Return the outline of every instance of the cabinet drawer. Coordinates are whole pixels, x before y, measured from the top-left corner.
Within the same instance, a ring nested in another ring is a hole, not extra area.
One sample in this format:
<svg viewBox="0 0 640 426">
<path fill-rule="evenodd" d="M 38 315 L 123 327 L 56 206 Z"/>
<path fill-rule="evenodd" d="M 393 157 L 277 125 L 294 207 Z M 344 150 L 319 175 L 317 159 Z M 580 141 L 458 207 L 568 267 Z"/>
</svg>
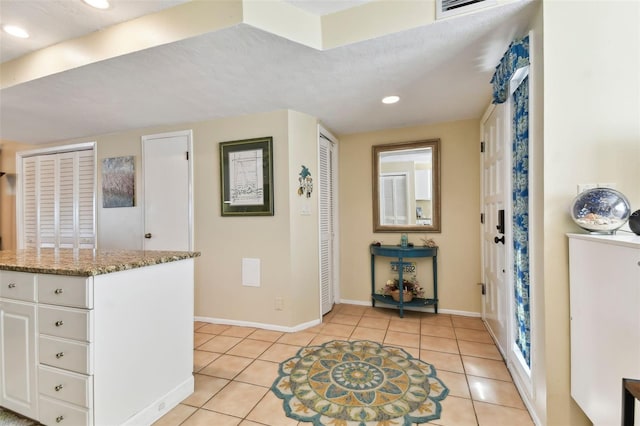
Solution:
<svg viewBox="0 0 640 426">
<path fill-rule="evenodd" d="M 59 338 L 55 338 L 41 335 L 39 338 L 39 357 L 40 363 L 51 366 L 69 370 L 84 374 L 93 374 L 92 367 L 92 357 L 90 344 Z"/>
<path fill-rule="evenodd" d="M 51 399 L 45 396 L 40 396 L 39 401 L 39 421 L 44 425 L 53 426 L 51 425 L 72 426 L 87 426 L 91 424 L 91 419 L 90 410 L 57 400 Z"/>
<path fill-rule="evenodd" d="M 93 308 L 93 281 L 92 277 L 79 277 L 56 275 L 42 274 L 38 276 L 38 299 L 40 303 L 83 308 Z"/>
<path fill-rule="evenodd" d="M 60 337 L 91 342 L 92 341 L 91 324 L 92 310 L 85 310 L 73 308 L 59 307 L 39 305 L 38 310 L 38 323 L 40 333 Z"/>
<path fill-rule="evenodd" d="M 39 368 L 39 390 L 40 394 L 71 403 L 84 407 L 89 407 L 92 400 L 93 376 L 83 375 L 63 370 L 53 368 L 41 365 Z"/>
<path fill-rule="evenodd" d="M 11 299 L 35 302 L 36 300 L 36 285 L 35 274 L 29 273 L 9 271 L 0 271 L 0 297 Z"/>
</svg>

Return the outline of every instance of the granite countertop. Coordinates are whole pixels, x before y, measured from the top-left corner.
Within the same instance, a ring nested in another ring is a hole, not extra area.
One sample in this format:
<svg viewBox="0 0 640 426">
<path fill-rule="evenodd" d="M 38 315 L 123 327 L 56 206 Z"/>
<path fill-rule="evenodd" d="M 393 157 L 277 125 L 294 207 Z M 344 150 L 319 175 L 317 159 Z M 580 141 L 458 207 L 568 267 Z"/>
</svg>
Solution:
<svg viewBox="0 0 640 426">
<path fill-rule="evenodd" d="M 0 251 L 0 270 L 75 276 L 91 276 L 104 274 L 197 257 L 200 256 L 200 252 L 173 251 L 115 250 L 70 249 L 42 249 L 5 250 Z"/>
</svg>

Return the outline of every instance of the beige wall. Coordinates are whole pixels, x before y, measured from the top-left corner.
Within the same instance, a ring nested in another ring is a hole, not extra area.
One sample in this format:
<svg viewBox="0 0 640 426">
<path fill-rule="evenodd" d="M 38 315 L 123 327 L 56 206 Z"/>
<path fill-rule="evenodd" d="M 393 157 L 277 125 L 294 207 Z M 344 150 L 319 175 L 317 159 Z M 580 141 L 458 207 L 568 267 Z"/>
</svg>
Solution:
<svg viewBox="0 0 640 426">
<path fill-rule="evenodd" d="M 0 171 L 7 174 L 0 178 L 0 235 L 2 242 L 0 249 L 15 249 L 17 242 L 15 219 L 16 209 L 15 211 L 16 193 L 15 189 L 16 178 L 15 174 L 16 172 L 15 153 L 21 150 L 30 148 L 31 146 L 10 141 L 0 141 Z"/>
<path fill-rule="evenodd" d="M 196 316 L 287 326 L 293 326 L 319 318 L 317 258 L 317 222 L 312 217 L 301 217 L 291 197 L 296 189 L 300 163 L 313 165 L 310 170 L 314 174 L 316 160 L 317 126 L 315 119 L 286 111 L 217 120 L 193 125 L 195 170 L 195 211 L 196 249 L 202 252 L 202 257 L 198 259 L 196 271 Z M 275 216 L 269 217 L 220 217 L 218 142 L 251 138 L 261 136 L 273 136 L 273 153 Z M 243 287 L 241 283 L 241 262 L 243 257 L 261 259 L 261 288 Z M 275 297 L 283 297 L 284 307 L 282 311 L 275 310 Z M 294 303 L 302 302 L 304 306 L 302 313 Z M 304 297 L 297 297 L 302 288 L 306 290 Z"/>
<path fill-rule="evenodd" d="M 640 209 L 640 30 L 638 23 L 640 16 L 640 2 L 552 1 L 544 3 L 544 227 L 539 230 L 544 241 L 544 281 L 547 418 L 547 425 L 581 425 L 589 423 L 570 396 L 570 343 L 568 245 L 565 233 L 578 231 L 568 213 L 578 183 L 613 182 L 630 200 L 633 209 Z M 603 298 L 608 290 L 603 286 Z"/>
<path fill-rule="evenodd" d="M 480 120 L 468 120 L 455 122 L 340 136 L 339 151 L 340 252 L 341 256 L 341 298 L 345 300 L 370 303 L 370 258 L 368 246 L 373 240 L 379 240 L 386 244 L 398 244 L 400 239 L 400 233 L 374 233 L 372 219 L 372 146 L 378 144 L 441 138 L 442 233 L 409 233 L 409 240 L 417 245 L 422 245 L 421 237 L 433 238 L 439 246 L 438 275 L 439 309 L 479 314 L 481 310 L 480 288 L 475 284 L 481 281 L 480 258 L 480 211 L 479 158 Z M 419 281 L 429 288 L 431 271 L 429 261 L 417 263 Z M 375 272 L 383 280 L 391 277 L 388 265 L 380 261 Z M 381 281 L 375 288 L 383 286 Z"/>
<path fill-rule="evenodd" d="M 318 196 L 319 192 L 318 175 L 319 165 L 318 152 L 318 121 L 313 117 L 293 111 L 289 111 L 289 162 L 288 194 L 290 206 L 289 227 L 290 265 L 291 269 L 289 294 L 283 294 L 285 306 L 293 310 L 292 325 L 302 321 L 293 321 L 294 318 L 309 321 L 319 318 L 320 306 L 319 236 L 318 221 Z M 300 196 L 297 192 L 299 185 L 298 177 L 304 164 L 309 170 L 313 179 L 314 187 L 311 198 Z M 270 301 L 273 308 L 273 294 Z M 304 210 L 312 212 L 307 215 Z"/>
<path fill-rule="evenodd" d="M 203 254 L 196 260 L 195 316 L 241 323 L 258 323 L 267 326 L 290 328 L 320 319 L 318 255 L 317 190 L 311 199 L 303 200 L 297 195 L 298 175 L 302 164 L 308 166 L 313 177 L 317 179 L 317 120 L 304 114 L 284 110 L 266 113 L 171 126 L 135 130 L 68 141 L 56 145 L 93 141 L 97 142 L 97 202 L 98 248 L 142 249 L 144 192 L 142 187 L 141 136 L 181 130 L 193 129 L 195 249 Z M 252 138 L 273 136 L 273 158 L 275 215 L 264 217 L 222 217 L 220 213 L 219 142 Z M 103 158 L 128 155 L 136 156 L 136 206 L 130 208 L 102 209 L 101 164 Z M 242 258 L 257 258 L 261 260 L 261 287 L 246 287 L 241 285 Z M 275 297 L 284 298 L 283 310 L 275 310 Z M 301 214 L 303 204 L 307 204 L 312 214 Z M 27 146 L 32 149 L 42 146 Z"/>
</svg>

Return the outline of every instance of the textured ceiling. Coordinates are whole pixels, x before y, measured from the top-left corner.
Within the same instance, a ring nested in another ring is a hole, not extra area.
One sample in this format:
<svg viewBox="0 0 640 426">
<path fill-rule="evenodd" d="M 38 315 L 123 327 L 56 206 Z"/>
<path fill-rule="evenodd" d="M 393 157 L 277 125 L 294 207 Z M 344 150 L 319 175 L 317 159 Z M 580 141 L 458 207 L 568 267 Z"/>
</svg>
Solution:
<svg viewBox="0 0 640 426">
<path fill-rule="evenodd" d="M 325 51 L 316 50 L 244 24 L 192 38 L 103 61 L 3 89 L 0 95 L 0 138 L 31 143 L 49 142 L 159 125 L 183 123 L 288 108 L 317 117 L 336 134 L 343 134 L 480 117 L 490 102 L 490 79 L 496 64 L 513 37 L 524 35 L 535 4 L 524 1 Z M 379 99 L 388 94 L 401 95 L 401 101 L 394 105 L 383 105 Z"/>
</svg>

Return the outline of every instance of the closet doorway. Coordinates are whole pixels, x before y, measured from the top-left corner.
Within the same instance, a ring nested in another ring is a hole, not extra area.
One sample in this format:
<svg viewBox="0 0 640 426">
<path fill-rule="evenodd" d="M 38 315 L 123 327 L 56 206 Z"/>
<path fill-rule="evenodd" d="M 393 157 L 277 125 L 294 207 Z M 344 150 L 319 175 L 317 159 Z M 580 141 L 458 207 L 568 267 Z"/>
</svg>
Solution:
<svg viewBox="0 0 640 426">
<path fill-rule="evenodd" d="M 321 315 L 328 313 L 339 298 L 338 273 L 338 236 L 337 203 L 338 197 L 337 190 L 338 156 L 336 139 L 326 130 L 320 127 L 318 140 L 319 146 L 319 195 L 320 269 Z"/>
<path fill-rule="evenodd" d="M 78 144 L 52 147 L 20 152 L 16 153 L 17 163 L 17 245 L 18 249 L 31 248 L 55 248 L 92 249 L 96 248 L 96 166 L 95 141 Z"/>
<path fill-rule="evenodd" d="M 192 131 L 187 131 L 142 136 L 143 173 L 144 177 L 144 231 L 143 246 L 144 250 L 174 250 L 189 251 L 193 250 L 193 214 L 192 191 Z"/>
</svg>

